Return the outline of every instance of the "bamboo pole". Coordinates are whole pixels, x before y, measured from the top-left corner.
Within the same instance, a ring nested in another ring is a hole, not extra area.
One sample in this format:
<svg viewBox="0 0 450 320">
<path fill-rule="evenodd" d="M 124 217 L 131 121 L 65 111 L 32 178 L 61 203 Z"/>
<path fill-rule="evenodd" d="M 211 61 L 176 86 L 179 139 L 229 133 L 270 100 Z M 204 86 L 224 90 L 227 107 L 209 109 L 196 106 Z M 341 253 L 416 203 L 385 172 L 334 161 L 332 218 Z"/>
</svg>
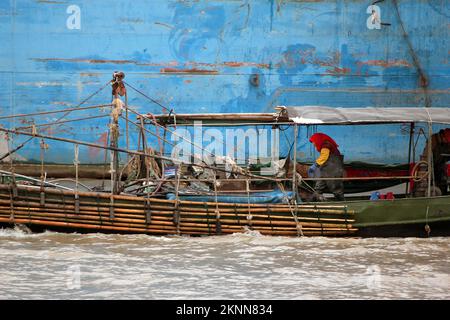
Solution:
<svg viewBox="0 0 450 320">
<path fill-rule="evenodd" d="M 146 225 L 144 220 L 139 221 L 128 219 L 122 219 L 115 221 L 103 220 L 97 219 L 92 216 L 79 215 L 71 214 L 53 214 L 33 212 L 33 213 L 17 210 L 13 221 L 23 218 L 24 219 L 28 219 L 31 223 L 33 219 L 38 219 L 48 221 L 73 222 L 87 224 L 93 224 L 100 223 L 101 225 L 122 226 L 130 228 L 158 228 L 166 230 L 177 230 L 175 226 L 170 222 L 160 221 Z M 334 226 L 334 225 L 327 226 L 305 225 L 305 230 L 325 230 L 329 231 L 356 230 L 349 227 Z M 296 230 L 296 225 L 287 225 L 269 226 L 262 224 L 256 223 L 250 227 L 254 229 L 281 230 Z M 207 229 L 211 229 L 211 227 L 200 221 L 191 221 L 189 222 L 184 222 L 180 225 L 180 229 L 192 227 Z M 239 225 L 229 224 L 231 221 L 222 220 L 224 228 L 233 229 L 241 229 L 247 225 Z M 7 210 L 0 210 L 0 216 L 8 217 L 9 213 Z M 63 215 L 65 219 L 61 220 L 61 215 Z"/>
<path fill-rule="evenodd" d="M 68 218 L 64 221 L 60 221 L 56 218 L 50 217 L 48 216 L 30 215 L 26 213 L 22 214 L 18 212 L 17 217 L 12 221 L 7 215 L 2 212 L 0 215 L 0 221 L 18 223 L 35 224 L 37 221 L 50 226 L 56 223 L 67 226 L 71 224 L 77 224 L 81 227 L 93 227 L 101 229 L 106 228 L 113 230 L 118 227 L 127 228 L 123 230 L 134 232 L 142 231 L 163 233 L 176 233 L 176 229 L 175 226 L 160 225 L 150 225 L 146 226 L 133 223 L 127 223 L 103 221 L 101 224 L 95 224 L 94 221 L 84 220 L 76 220 Z M 203 231 L 205 234 L 216 227 L 210 227 L 206 225 L 197 223 L 185 223 L 180 227 L 180 231 L 186 231 L 188 234 L 191 231 Z M 311 231 L 331 234 L 332 233 L 345 233 L 349 234 L 357 231 L 357 229 L 339 228 L 304 228 L 305 232 Z M 258 231 L 269 231 L 274 232 L 285 231 L 283 232 L 290 231 L 296 235 L 296 227 L 275 227 L 253 226 L 252 229 Z M 244 230 L 242 226 L 236 226 L 223 224 L 224 233 L 237 232 Z"/>
<path fill-rule="evenodd" d="M 260 213 L 260 215 L 266 218 L 275 218 L 279 215 L 286 218 L 293 218 L 287 214 L 291 212 L 286 208 L 278 208 L 271 211 L 270 217 L 266 214 L 267 210 L 266 208 L 251 208 L 250 212 L 254 214 Z M 144 210 L 144 205 L 142 204 L 138 206 L 130 204 L 131 205 L 115 202 L 113 206 L 117 212 L 130 213 L 142 213 Z M 108 211 L 111 205 L 105 202 L 90 202 L 80 199 L 80 207 L 95 211 L 96 210 Z M 56 206 L 56 208 L 62 208 L 59 206 L 64 206 L 68 208 L 72 208 L 74 203 L 74 199 L 55 199 L 46 197 L 46 206 L 49 207 Z M 19 195 L 15 203 L 25 205 L 39 205 L 40 198 L 36 196 L 32 198 L 28 197 L 23 197 Z M 314 210 L 306 209 L 304 210 L 300 208 L 299 212 L 310 214 L 315 214 L 319 213 L 324 214 L 330 214 L 336 217 L 343 216 L 346 214 L 342 212 L 338 214 L 331 210 Z M 193 208 L 184 206 L 180 206 L 179 211 L 185 213 L 193 213 L 200 214 L 209 212 L 206 208 Z M 219 208 L 220 211 L 225 214 L 235 215 L 237 213 L 247 213 L 249 212 L 247 208 L 226 209 Z M 160 211 L 164 211 L 168 213 L 173 213 L 174 207 L 170 206 L 152 205 L 153 212 L 156 209 Z M 0 203 L 9 202 L 9 195 L 0 195 Z"/>
<path fill-rule="evenodd" d="M 330 223 L 344 225 L 349 225 L 355 221 L 353 220 L 334 219 L 301 217 L 297 219 L 302 222 Z M 270 217 L 262 215 L 254 215 L 254 220 L 257 221 L 261 220 L 267 223 L 278 221 L 281 223 L 291 221 L 293 220 L 283 216 L 279 217 L 273 216 Z M 137 210 L 132 213 L 126 210 L 116 210 L 118 217 L 124 217 L 145 219 L 144 211 Z M 106 215 L 110 211 L 106 208 L 101 208 L 101 209 L 80 207 L 80 214 L 87 213 L 98 215 Z M 180 214 L 184 217 L 193 217 L 211 219 L 215 218 L 214 214 L 208 213 L 185 212 L 181 211 Z M 221 216 L 225 218 L 229 218 L 238 223 L 240 219 L 245 221 L 247 214 L 239 214 L 225 213 Z M 47 206 L 44 208 L 50 212 L 61 210 L 68 213 L 74 213 L 73 206 L 68 206 L 65 208 L 52 208 Z M 164 216 L 168 219 L 173 215 L 173 211 L 152 211 L 152 213 L 155 217 Z M 29 206 L 25 203 L 16 203 L 13 205 L 36 210 L 41 210 L 37 205 Z M 7 204 L 3 203 L 4 208 L 6 208 Z"/>
<path fill-rule="evenodd" d="M 91 192 L 82 192 L 78 192 L 80 197 L 106 199 L 110 200 L 110 194 Z M 140 197 L 136 197 L 120 195 L 115 195 L 114 200 L 123 200 L 133 202 L 143 206 L 145 199 Z M 276 208 L 284 208 L 288 209 L 287 205 L 283 204 L 250 204 L 250 207 L 255 208 L 261 208 L 274 210 Z M 345 209 L 346 205 L 319 205 L 299 205 L 300 208 L 312 208 L 318 210 L 318 209 L 335 208 Z M 75 193 L 73 191 L 59 190 L 53 190 L 47 187 L 44 191 L 48 194 L 52 194 L 60 196 L 65 195 L 73 197 Z M 217 204 L 213 202 L 200 202 L 180 200 L 180 205 L 206 206 L 214 206 Z M 39 193 L 39 189 L 35 187 L 23 186 L 17 185 L 18 190 L 26 191 L 30 193 Z M 168 200 L 151 198 L 152 202 L 163 204 L 170 204 L 175 205 L 175 200 Z M 249 204 L 219 203 L 220 207 L 247 207 Z M 5 190 L 9 192 L 9 187 L 6 185 L 0 185 L 0 190 Z M 347 214 L 354 214 L 354 211 L 348 209 Z"/>
<path fill-rule="evenodd" d="M 15 202 L 14 205 L 15 210 L 23 210 L 53 213 L 74 214 L 74 206 L 66 206 L 62 208 L 58 206 L 53 206 L 39 207 L 37 203 L 32 205 L 22 202 Z M 304 221 L 303 224 L 314 223 L 313 225 L 325 227 L 333 225 L 334 226 L 351 226 L 351 224 L 354 220 L 327 221 L 323 218 L 309 218 L 299 217 L 299 220 Z M 254 224 L 276 224 L 280 225 L 284 224 L 293 225 L 294 221 L 283 219 L 278 219 L 274 217 L 269 218 L 263 215 L 253 216 Z M 109 212 L 105 207 L 102 211 L 91 208 L 80 207 L 79 214 L 77 215 L 89 215 L 109 217 Z M 207 221 L 210 217 L 214 219 L 214 215 L 181 212 L 181 216 L 185 220 Z M 121 213 L 117 212 L 116 217 L 121 218 L 123 217 L 128 219 L 135 218 L 145 223 L 145 211 L 138 211 L 139 214 L 129 214 L 126 210 L 126 213 Z M 173 213 L 172 211 L 151 211 L 156 220 L 172 221 L 171 217 Z M 9 209 L 7 201 L 0 201 L 0 209 L 8 210 Z M 240 219 L 221 219 L 223 221 L 236 223 L 240 225 Z M 224 217 L 233 218 L 235 214 L 223 214 Z M 245 219 L 246 215 L 242 214 L 238 217 L 243 219 L 241 221 L 246 221 Z M 186 216 L 197 217 L 195 218 L 186 218 Z"/>
<path fill-rule="evenodd" d="M 129 228 L 120 226 L 100 225 L 93 225 L 71 222 L 48 221 L 35 219 L 16 219 L 12 222 L 8 217 L 4 217 L 0 216 L 0 222 L 10 223 L 19 223 L 41 225 L 49 227 L 53 226 L 56 227 L 60 227 L 95 230 L 98 231 L 120 231 L 128 233 L 166 234 L 176 234 L 173 231 L 167 230 L 144 228 Z M 323 235 L 330 235 L 334 236 L 341 235 L 349 235 L 358 230 L 356 229 L 352 230 L 335 230 L 331 231 L 323 230 L 305 230 L 304 233 L 306 236 Z M 271 231 L 267 230 L 260 230 L 259 233 L 267 235 L 273 235 L 296 236 L 298 232 L 294 231 L 276 230 Z M 209 233 L 208 229 L 193 230 L 193 228 L 187 228 L 181 227 L 181 234 L 197 235 L 208 235 Z M 226 229 L 225 226 L 221 229 L 224 234 L 232 233 L 245 232 L 245 230 L 240 231 L 231 229 Z"/>
<path fill-rule="evenodd" d="M 80 209 L 80 213 L 76 214 L 73 210 L 68 210 L 32 207 L 26 207 L 18 205 L 15 205 L 15 212 L 20 213 L 25 213 L 29 215 L 40 214 L 51 216 L 58 215 L 62 215 L 64 220 L 69 217 L 77 219 L 82 219 L 88 217 L 97 220 L 105 219 L 109 221 L 109 213 L 106 211 L 100 212 L 92 211 L 88 211 Z M 301 224 L 308 227 L 327 228 L 332 228 L 336 227 L 343 228 L 352 228 L 351 224 L 347 223 L 327 223 L 306 221 Z M 294 221 L 281 220 L 281 221 L 265 219 L 261 220 L 255 217 L 251 224 L 259 225 L 296 226 Z M 139 223 L 146 224 L 145 218 L 144 214 L 131 216 L 124 214 L 116 214 L 114 221 L 134 222 Z M 165 221 L 167 225 L 173 225 L 173 221 L 170 217 L 171 213 L 161 216 L 158 212 L 154 212 L 154 220 L 161 221 Z M 240 223 L 240 221 L 247 221 L 243 218 L 242 220 L 230 219 L 221 219 L 221 222 L 227 224 L 234 224 L 238 226 L 249 225 L 246 223 Z M 189 218 L 182 214 L 181 217 L 181 221 L 204 222 L 210 220 L 204 217 Z M 3 212 L 10 212 L 10 208 L 6 206 L 0 206 L 0 210 Z"/>
<path fill-rule="evenodd" d="M 37 203 L 33 206 L 22 202 L 15 202 L 14 204 L 15 212 L 20 212 L 24 210 L 31 214 L 35 212 L 46 214 L 47 212 L 49 215 L 58 213 L 68 217 L 68 216 L 81 218 L 88 215 L 93 216 L 97 218 L 101 216 L 108 217 L 108 211 L 106 208 L 102 211 L 95 211 L 95 208 L 90 210 L 83 207 L 80 208 L 80 213 L 78 214 L 74 213 L 73 206 L 67 206 L 62 208 L 58 206 L 51 208 L 45 208 L 39 207 Z M 295 222 L 283 220 L 277 221 L 274 217 L 270 220 L 263 216 L 261 221 L 257 216 L 252 221 L 252 223 L 256 224 L 271 225 L 269 224 L 280 225 L 295 225 Z M 312 222 L 311 221 L 302 223 L 306 226 L 316 226 L 322 228 L 344 226 L 348 228 L 352 226 L 346 220 L 345 223 L 330 223 Z M 185 218 L 182 212 L 181 216 L 184 221 L 208 221 L 204 217 L 208 215 L 191 214 L 197 218 Z M 145 223 L 145 216 L 142 210 L 139 215 L 133 215 L 135 222 L 140 222 Z M 130 214 L 121 214 L 117 216 L 124 221 L 133 221 L 130 216 Z M 172 212 L 153 212 L 155 217 L 162 213 L 168 216 L 163 220 L 170 221 L 172 220 L 169 218 Z M 221 222 L 228 223 L 234 223 L 240 225 L 240 220 L 232 219 L 221 219 Z M 1 201 L 0 209 L 2 209 L 9 212 L 7 201 Z M 247 221 L 244 219 L 245 215 L 240 215 L 243 217 L 242 221 Z M 229 213 L 228 217 L 233 217 L 233 215 Z M 127 220 L 120 218 L 125 216 Z M 167 224 L 173 224 L 172 222 L 168 222 Z M 215 216 L 211 215 L 209 216 L 213 217 Z"/>
</svg>

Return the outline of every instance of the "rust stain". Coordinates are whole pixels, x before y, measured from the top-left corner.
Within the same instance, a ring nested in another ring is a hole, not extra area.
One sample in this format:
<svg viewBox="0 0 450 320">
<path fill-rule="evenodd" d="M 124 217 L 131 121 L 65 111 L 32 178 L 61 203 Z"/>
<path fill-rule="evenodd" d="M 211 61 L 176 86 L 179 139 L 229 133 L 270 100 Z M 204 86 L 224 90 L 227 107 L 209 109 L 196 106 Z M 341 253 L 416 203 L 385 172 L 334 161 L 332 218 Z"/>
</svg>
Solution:
<svg viewBox="0 0 450 320">
<path fill-rule="evenodd" d="M 269 69 L 271 65 L 263 63 L 247 62 L 231 62 L 213 63 L 193 62 L 189 62 L 185 64 L 185 66 L 200 67 L 229 67 L 233 68 L 246 67 L 256 67 Z"/>
<path fill-rule="evenodd" d="M 350 68 L 346 68 L 334 67 L 332 69 L 328 69 L 327 72 L 328 74 L 337 75 L 343 75 L 348 74 L 352 71 L 351 70 Z"/>
<path fill-rule="evenodd" d="M 271 65 L 263 63 L 244 62 L 224 62 L 223 64 L 224 66 L 236 68 L 237 67 L 256 67 L 269 69 Z"/>
<path fill-rule="evenodd" d="M 313 64 L 321 66 L 338 68 L 339 63 L 340 65 L 341 56 L 339 52 L 334 52 L 332 56 L 323 60 L 317 59 L 317 58 L 313 60 Z"/>
<path fill-rule="evenodd" d="M 36 2 L 41 3 L 56 4 L 64 4 L 68 2 L 66 1 L 59 1 L 43 0 L 39 0 Z"/>
<path fill-rule="evenodd" d="M 174 61 L 159 63 L 142 63 L 137 61 L 131 60 L 118 60 L 96 59 L 92 59 L 70 58 L 32 58 L 31 60 L 39 62 L 48 62 L 57 61 L 73 63 L 78 63 L 101 64 L 133 64 L 141 66 L 154 66 L 158 67 L 165 66 L 178 66 L 178 62 Z M 83 73 L 86 75 L 95 75 L 95 73 Z"/>
<path fill-rule="evenodd" d="M 108 133 L 107 132 L 103 132 L 100 137 L 95 143 L 100 145 L 105 146 L 107 145 L 108 135 Z M 88 147 L 88 151 L 90 159 L 91 158 L 96 158 L 99 154 L 101 151 L 101 149 L 92 147 Z"/>
<path fill-rule="evenodd" d="M 217 74 L 218 72 L 217 70 L 197 69 L 198 68 L 187 69 L 167 68 L 163 68 L 159 71 L 162 73 L 179 73 L 198 74 Z"/>
<path fill-rule="evenodd" d="M 180 72 L 187 73 L 185 72 L 200 73 L 216 73 L 216 70 L 207 70 L 199 69 L 206 67 L 210 68 L 225 67 L 235 68 L 244 67 L 255 67 L 267 69 L 270 69 L 270 64 L 253 62 L 240 62 L 228 61 L 220 63 L 189 62 L 182 64 L 176 61 L 147 63 L 149 62 L 141 62 L 133 60 L 119 60 L 97 59 L 73 58 L 33 58 L 30 59 L 38 62 L 51 62 L 56 61 L 74 63 L 103 64 L 132 64 L 140 66 L 145 66 L 164 67 L 162 72 Z M 99 75 L 96 73 L 83 72 L 81 75 L 85 77 Z M 175 67 L 183 65 L 186 71 L 176 69 L 170 67 Z"/>
<path fill-rule="evenodd" d="M 192 83 L 192 80 L 185 80 L 184 82 L 188 84 Z"/>
<path fill-rule="evenodd" d="M 95 64 L 104 64 L 108 63 L 121 64 L 137 64 L 137 62 L 132 60 L 113 60 L 93 59 L 87 59 L 67 58 L 33 58 L 32 60 L 40 62 L 58 61 L 67 62 L 77 62 Z"/>
<path fill-rule="evenodd" d="M 404 60 L 370 60 L 366 61 L 362 61 L 358 62 L 358 65 L 363 65 L 378 66 L 386 68 L 393 67 L 411 67 L 410 63 L 408 61 Z"/>
<path fill-rule="evenodd" d="M 81 72 L 80 75 L 82 77 L 91 77 L 98 76 L 101 74 L 97 73 L 83 72 Z"/>
</svg>

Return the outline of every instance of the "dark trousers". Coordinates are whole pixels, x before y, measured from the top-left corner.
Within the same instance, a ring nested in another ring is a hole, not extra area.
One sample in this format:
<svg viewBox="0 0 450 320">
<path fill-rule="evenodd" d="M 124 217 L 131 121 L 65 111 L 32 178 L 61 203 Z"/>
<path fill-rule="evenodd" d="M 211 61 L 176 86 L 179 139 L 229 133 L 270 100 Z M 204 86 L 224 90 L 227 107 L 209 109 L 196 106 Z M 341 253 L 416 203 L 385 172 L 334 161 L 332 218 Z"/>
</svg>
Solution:
<svg viewBox="0 0 450 320">
<path fill-rule="evenodd" d="M 315 190 L 318 196 L 318 200 L 323 200 L 322 194 L 327 191 L 333 194 L 337 201 L 344 201 L 344 185 L 342 180 L 318 180 L 315 186 Z M 331 155 L 327 161 L 324 165 L 319 168 L 321 178 L 342 178 L 344 170 L 343 167 L 343 156 L 337 155 Z"/>
<path fill-rule="evenodd" d="M 340 181 L 336 180 L 321 180 L 316 183 L 315 190 L 316 191 L 318 195 L 322 195 L 324 192 L 328 191 L 332 193 L 337 201 L 343 201 L 345 200 L 344 195 L 344 187 L 343 182 L 341 179 Z"/>
</svg>

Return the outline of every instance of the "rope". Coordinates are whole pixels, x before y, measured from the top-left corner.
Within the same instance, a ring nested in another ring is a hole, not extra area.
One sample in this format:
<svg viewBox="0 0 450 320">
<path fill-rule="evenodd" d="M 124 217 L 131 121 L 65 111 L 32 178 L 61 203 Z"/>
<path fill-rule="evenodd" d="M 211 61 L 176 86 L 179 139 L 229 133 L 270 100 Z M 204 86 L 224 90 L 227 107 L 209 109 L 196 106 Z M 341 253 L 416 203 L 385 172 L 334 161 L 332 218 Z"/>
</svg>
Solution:
<svg viewBox="0 0 450 320">
<path fill-rule="evenodd" d="M 144 198 L 144 210 L 146 217 L 145 215 L 145 220 L 146 224 L 150 224 L 151 222 L 151 202 L 149 198 Z"/>
<path fill-rule="evenodd" d="M 110 220 L 113 221 L 115 212 L 114 211 L 114 196 L 112 193 L 110 196 Z"/>
<path fill-rule="evenodd" d="M 110 81 L 108 81 L 105 85 L 90 95 L 86 98 L 74 108 L 72 110 L 68 111 L 62 116 L 55 121 L 55 122 L 59 122 L 60 120 L 64 118 L 68 115 L 73 111 L 77 109 L 83 104 L 89 100 L 97 94 L 106 88 L 110 83 Z"/>
<path fill-rule="evenodd" d="M 206 210 L 207 223 L 208 227 L 208 235 L 211 235 L 210 219 L 209 216 L 209 210 L 207 202 L 204 202 L 204 206 Z"/>
<path fill-rule="evenodd" d="M 321 229 L 321 233 L 322 237 L 324 235 L 323 224 L 320 219 L 320 211 L 321 210 L 317 209 L 317 205 L 315 203 L 314 205 L 314 210 L 317 214 L 318 221 L 320 224 Z"/>
<path fill-rule="evenodd" d="M 27 117 L 43 115 L 59 113 L 65 112 L 78 111 L 92 109 L 97 108 L 101 108 L 109 106 L 112 106 L 109 104 L 103 104 L 101 105 L 96 105 L 78 108 L 78 107 L 73 108 L 69 108 L 58 110 L 49 111 L 32 113 L 24 114 L 15 114 L 6 116 L 2 116 L 1 115 L 0 120 L 9 119 L 20 117 Z"/>
<path fill-rule="evenodd" d="M 13 190 L 13 196 L 16 197 L 17 195 L 17 187 L 15 174 L 13 161 L 13 157 L 11 155 L 9 158 L 11 176 L 11 180 L 10 185 L 12 186 Z M 10 143 L 13 144 L 13 136 L 11 136 L 7 133 L 5 134 L 5 138 L 7 141 L 7 148 L 9 154 L 10 152 Z"/>
<path fill-rule="evenodd" d="M 10 169 L 12 176 L 11 183 L 9 184 L 10 202 L 10 220 L 14 222 L 14 216 L 15 212 L 14 205 L 14 201 L 18 194 L 15 176 L 13 161 L 12 156 L 10 156 L 9 159 L 10 165 Z M 7 141 L 7 149 L 9 154 L 10 148 L 10 142 L 13 143 L 13 137 L 10 137 L 9 134 L 5 134 L 5 138 Z"/>
<path fill-rule="evenodd" d="M 9 188 L 10 200 L 10 220 L 13 221 L 14 219 L 14 212 L 15 214 L 14 207 L 14 197 L 12 189 L 14 189 L 13 188 L 10 184 L 8 190 Z"/>
<path fill-rule="evenodd" d="M 44 168 L 44 155 L 45 151 L 48 147 L 45 142 L 44 139 L 41 139 L 40 148 L 41 171 L 40 182 L 41 182 L 40 187 L 40 205 L 43 206 L 45 205 L 45 194 L 44 187 L 46 176 L 46 174 Z"/>
<path fill-rule="evenodd" d="M 97 212 L 99 216 L 100 224 L 101 225 L 103 225 L 103 221 L 102 216 L 100 209 L 100 198 L 98 193 L 97 192 L 96 200 L 97 208 Z"/>
<path fill-rule="evenodd" d="M 181 163 L 179 167 L 177 167 L 176 174 L 177 177 L 175 194 L 176 198 L 174 214 L 174 221 L 176 225 L 176 230 L 178 236 L 180 233 L 180 221 L 179 202 L 180 204 L 179 195 L 179 190 L 180 180 L 182 165 Z"/>
<path fill-rule="evenodd" d="M 59 178 L 61 179 L 57 179 L 47 180 L 47 182 L 54 183 L 52 182 L 64 181 L 68 181 L 75 182 L 76 184 L 76 180 L 69 178 Z M 90 187 L 78 181 L 78 185 L 84 188 L 89 191 L 93 191 L 93 188 Z"/>
<path fill-rule="evenodd" d="M 166 143 L 174 147 L 175 145 L 176 144 L 172 143 L 163 137 L 163 138 L 157 136 L 156 133 L 152 132 L 144 127 L 141 126 L 143 125 L 138 125 L 138 124 L 128 119 L 128 120 L 123 116 L 121 115 L 120 117 L 128 122 L 132 124 L 138 128 L 142 131 L 143 130 L 148 133 L 149 133 L 154 136 Z M 164 134 L 166 133 L 164 130 Z M 139 143 L 138 144 L 139 146 Z"/>
<path fill-rule="evenodd" d="M 250 186 L 249 181 L 250 180 L 246 179 L 246 188 L 248 204 L 248 210 L 247 219 L 250 229 L 252 226 L 252 221 L 253 217 L 251 213 L 250 202 Z"/>
<path fill-rule="evenodd" d="M 162 105 L 162 104 L 148 96 L 144 93 L 134 87 L 128 83 L 122 80 L 122 82 L 143 96 L 148 99 L 152 102 L 156 104 L 165 110 L 169 112 L 172 112 L 173 110 L 174 109 L 170 110 L 166 107 Z"/>
<path fill-rule="evenodd" d="M 111 190 L 111 194 L 113 194 L 114 184 L 114 176 L 115 172 L 114 165 L 114 151 L 111 151 L 110 154 L 110 168 L 109 172 L 110 174 Z"/>
<path fill-rule="evenodd" d="M 431 229 L 428 223 L 428 216 L 429 210 L 429 206 L 427 206 L 426 215 L 426 221 L 425 228 L 424 226 L 426 233 L 427 231 L 427 236 L 428 238 L 431 232 Z"/>
<path fill-rule="evenodd" d="M 217 187 L 216 176 L 214 173 L 214 191 L 216 207 L 215 209 L 216 219 L 216 234 L 220 234 L 222 233 L 221 226 L 220 217 L 221 217 L 218 204 L 218 198 Z"/>
<path fill-rule="evenodd" d="M 235 203 L 234 206 L 234 212 L 238 222 L 238 225 L 241 225 L 240 218 L 237 212 L 237 207 Z"/>
<path fill-rule="evenodd" d="M 267 206 L 267 212 L 269 220 L 270 225 L 272 232 L 274 231 L 274 227 L 272 223 L 271 210 L 269 206 Z"/>
<path fill-rule="evenodd" d="M 149 114 L 154 118 L 151 121 L 155 127 L 159 127 L 163 129 L 165 133 L 166 132 L 170 132 L 173 135 L 178 137 L 193 146 L 200 149 L 201 150 L 206 152 L 210 155 L 214 157 L 218 156 L 212 152 L 193 142 L 192 140 L 188 139 L 183 136 L 178 134 L 174 131 L 170 130 L 166 127 L 161 125 L 162 124 L 157 123 L 156 119 L 153 114 Z M 142 119 L 145 117 L 145 116 L 128 107 L 125 107 L 130 111 L 135 114 Z M 219 139 L 217 141 L 222 143 L 223 146 L 225 146 L 225 142 L 224 141 Z M 158 141 L 160 138 L 158 134 L 158 136 Z M 156 135 L 151 132 L 150 133 L 154 135 Z"/>
<path fill-rule="evenodd" d="M 75 144 L 74 147 L 74 160 L 73 162 L 75 166 L 75 188 L 74 192 L 75 200 L 75 213 L 78 214 L 79 214 L 80 210 L 79 195 L 78 191 L 79 180 L 78 182 L 79 176 L 79 152 L 79 148 L 78 144 Z"/>
<path fill-rule="evenodd" d="M 161 143 L 161 137 L 159 133 L 159 126 L 155 126 L 156 135 L 158 139 L 158 143 L 160 152 L 161 155 L 163 151 L 162 141 Z M 148 113 L 153 119 L 153 120 L 156 124 L 156 119 L 154 114 L 150 113 Z M 141 117 L 141 124 L 143 127 L 143 120 Z"/>
<path fill-rule="evenodd" d="M 287 204 L 296 224 L 297 234 L 298 237 L 303 237 L 304 235 L 302 231 L 302 226 L 298 220 L 297 211 L 294 212 L 294 211 L 291 206 L 289 199 L 286 192 L 285 191 L 283 186 L 281 183 L 277 182 L 277 183 L 279 187 L 280 191 L 282 191 L 283 195 L 286 200 Z"/>
<path fill-rule="evenodd" d="M 108 116 L 110 115 L 98 115 L 96 116 L 92 116 L 80 118 L 65 120 L 57 122 L 48 123 L 38 124 L 34 124 L 30 126 L 18 127 L 13 128 L 16 130 L 32 129 L 32 130 L 36 135 L 37 131 L 36 128 L 39 127 L 52 126 L 60 124 L 72 122 L 83 121 L 92 119 L 103 118 Z"/>
<path fill-rule="evenodd" d="M 34 138 L 35 137 L 30 137 L 30 138 L 14 149 L 10 151 L 7 152 L 7 153 L 0 157 L 0 161 L 1 161 L 7 157 L 11 155 L 19 150 L 23 147 L 25 147 L 23 146 Z M 8 149 L 9 151 L 9 147 L 8 145 Z"/>
<path fill-rule="evenodd" d="M 173 162 L 177 162 L 179 160 L 169 157 L 162 156 L 156 155 L 147 155 L 141 152 L 133 151 L 111 146 L 104 146 L 83 141 L 50 136 L 46 135 L 38 134 L 34 136 L 43 138 L 57 141 L 61 141 L 71 143 L 78 143 L 78 144 L 95 148 L 104 149 L 114 151 L 127 153 L 149 157 Z M 217 171 L 234 173 L 236 173 L 232 171 L 210 166 L 187 162 L 184 164 L 194 165 L 201 168 L 205 168 Z M 275 182 L 277 179 L 261 176 L 256 175 L 244 172 L 238 173 L 244 176 L 251 177 L 263 180 Z M 29 136 L 33 134 L 26 132 L 18 131 L 2 128 L 0 126 L 0 131 L 5 132 L 16 134 L 20 134 Z"/>
<path fill-rule="evenodd" d="M 411 176 L 413 176 L 413 180 L 416 182 L 422 181 L 425 177 L 427 177 L 430 171 L 428 169 L 428 162 L 423 160 L 421 160 L 415 164 L 411 172 Z M 421 166 L 422 165 L 426 165 L 427 167 L 427 171 L 421 176 L 419 176 L 419 166 Z"/>
</svg>

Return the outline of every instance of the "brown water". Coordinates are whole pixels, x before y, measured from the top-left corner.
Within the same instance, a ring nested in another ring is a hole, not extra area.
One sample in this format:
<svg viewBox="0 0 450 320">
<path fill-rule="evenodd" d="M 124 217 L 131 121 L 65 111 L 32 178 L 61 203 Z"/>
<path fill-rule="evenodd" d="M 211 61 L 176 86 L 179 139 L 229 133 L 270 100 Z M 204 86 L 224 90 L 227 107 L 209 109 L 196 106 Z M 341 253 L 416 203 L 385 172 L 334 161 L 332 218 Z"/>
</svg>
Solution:
<svg viewBox="0 0 450 320">
<path fill-rule="evenodd" d="M 347 239 L 318 237 L 306 238 L 268 237 L 252 232 L 219 237 L 190 238 L 186 237 L 157 237 L 142 235 L 67 234 L 48 232 L 40 234 L 26 234 L 18 230 L 0 229 L 0 299 L 226 299 L 450 299 L 450 238 L 397 238 Z"/>
</svg>

